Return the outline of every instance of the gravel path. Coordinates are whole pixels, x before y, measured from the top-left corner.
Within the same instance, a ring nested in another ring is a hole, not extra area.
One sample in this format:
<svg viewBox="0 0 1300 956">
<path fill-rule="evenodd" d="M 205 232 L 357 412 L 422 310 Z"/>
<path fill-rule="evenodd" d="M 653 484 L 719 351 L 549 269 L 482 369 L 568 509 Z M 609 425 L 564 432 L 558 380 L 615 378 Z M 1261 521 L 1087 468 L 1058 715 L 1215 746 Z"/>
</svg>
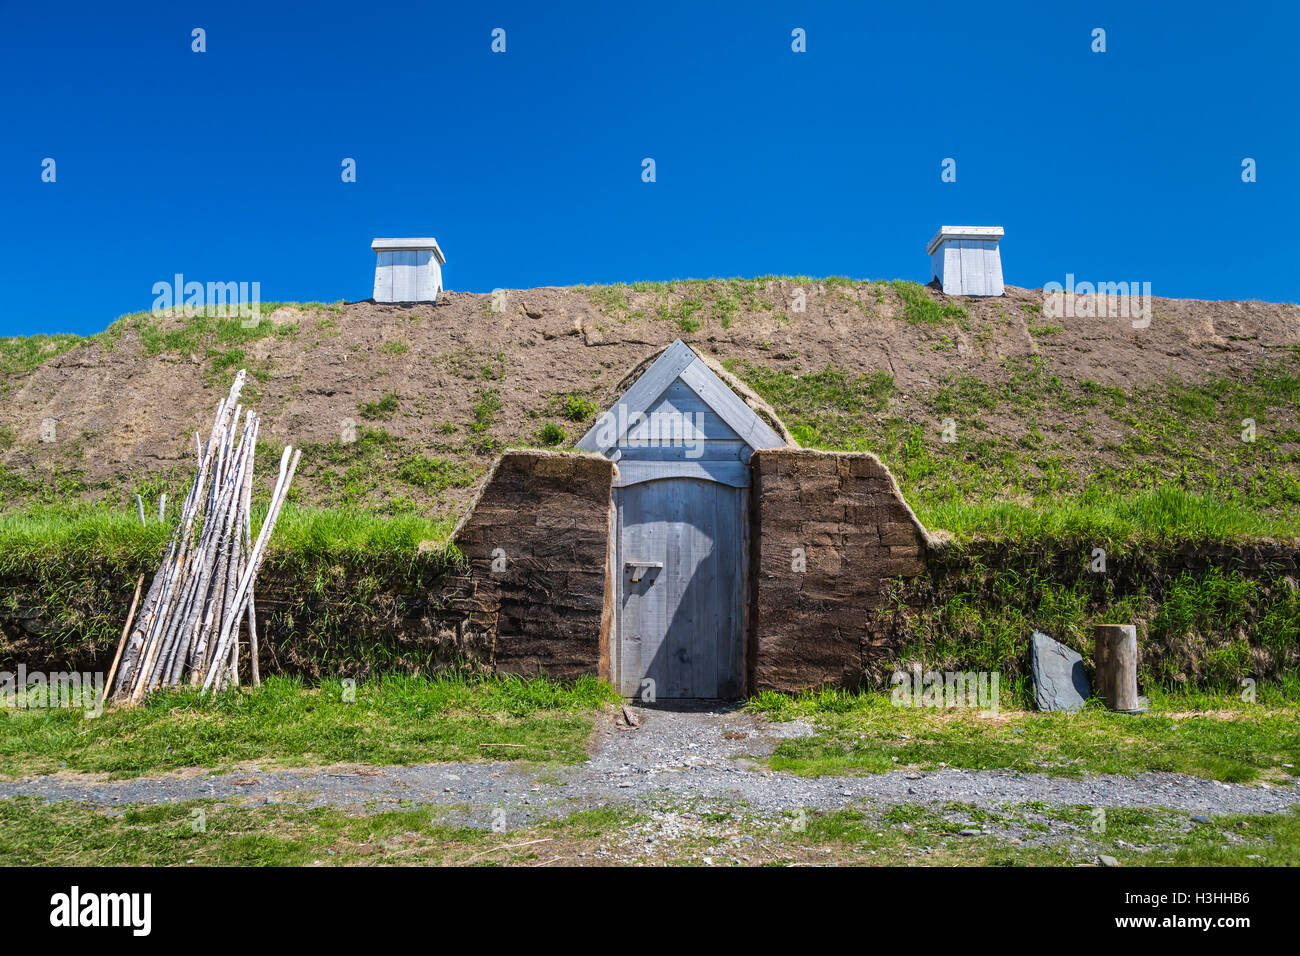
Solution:
<svg viewBox="0 0 1300 956">
<path fill-rule="evenodd" d="M 1204 815 L 1278 812 L 1300 802 L 1300 787 L 1226 784 L 1178 774 L 1065 778 L 1012 772 L 948 769 L 924 772 L 901 771 L 869 776 L 804 778 L 766 770 L 750 758 L 769 754 L 781 737 L 810 735 L 814 728 L 803 722 L 772 723 L 728 704 L 684 709 L 636 708 L 642 726 L 628 730 L 611 718 L 601 718 L 592 759 L 580 765 L 556 767 L 495 763 L 370 767 L 336 766 L 304 770 L 244 771 L 215 775 L 184 774 L 108 782 L 73 774 L 38 776 L 0 784 L 0 798 L 34 794 L 49 801 L 80 800 L 108 806 L 230 797 L 305 805 L 367 805 L 379 810 L 420 804 L 454 807 L 459 821 L 488 825 L 504 811 L 513 826 L 612 802 L 645 806 L 679 805 L 701 800 L 743 803 L 759 814 L 837 808 L 869 801 L 880 804 L 963 802 L 989 808 L 1034 800 L 1059 806 L 1164 807 Z"/>
</svg>

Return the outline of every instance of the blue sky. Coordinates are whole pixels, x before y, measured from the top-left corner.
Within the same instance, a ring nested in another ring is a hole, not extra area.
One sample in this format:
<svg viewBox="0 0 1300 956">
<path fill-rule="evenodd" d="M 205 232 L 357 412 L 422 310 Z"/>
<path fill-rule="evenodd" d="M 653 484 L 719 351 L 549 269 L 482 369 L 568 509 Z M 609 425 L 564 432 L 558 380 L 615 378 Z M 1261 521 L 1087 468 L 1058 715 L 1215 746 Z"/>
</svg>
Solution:
<svg viewBox="0 0 1300 956">
<path fill-rule="evenodd" d="M 151 307 L 153 285 L 181 272 L 188 281 L 260 281 L 263 300 L 357 300 L 371 295 L 374 236 L 436 236 L 448 258 L 443 280 L 453 290 L 777 273 L 928 280 L 925 244 L 940 224 L 1002 224 L 1005 281 L 1030 288 L 1052 281 L 1151 281 L 1154 296 L 1299 300 L 1300 67 L 1294 52 L 1300 13 L 1297 3 L 670 3 L 244 3 L 216 3 L 58 4 L 0 2 L 0 210 L 0 275 L 5 289 L 0 334 L 98 331 L 119 314 Z M 192 28 L 206 30 L 207 53 L 191 52 Z M 1257 160 L 1257 182 L 1241 182 L 1243 158 Z M 341 181 L 343 158 L 357 160 L 357 182 Z M 491 30 L 506 30 L 506 53 L 491 52 Z M 791 51 L 793 28 L 806 30 L 807 53 Z M 941 182 L 941 162 L 956 159 L 957 182 Z M 1092 30 L 1106 29 L 1106 53 L 1092 53 Z M 655 159 L 657 182 L 641 182 L 643 158 Z M 40 181 L 45 157 L 56 160 L 56 182 Z"/>
</svg>

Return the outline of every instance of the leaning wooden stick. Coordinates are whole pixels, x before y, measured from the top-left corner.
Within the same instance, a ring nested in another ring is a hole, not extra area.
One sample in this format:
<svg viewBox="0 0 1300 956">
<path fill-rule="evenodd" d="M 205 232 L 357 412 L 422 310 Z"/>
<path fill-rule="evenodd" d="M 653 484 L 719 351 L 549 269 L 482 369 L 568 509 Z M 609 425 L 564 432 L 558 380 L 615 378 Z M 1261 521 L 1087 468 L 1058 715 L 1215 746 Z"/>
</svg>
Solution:
<svg viewBox="0 0 1300 956">
<path fill-rule="evenodd" d="M 255 598 L 250 587 L 250 594 L 247 607 L 247 623 L 249 635 L 250 675 L 253 686 L 260 686 L 259 652 L 255 605 Z M 246 562 L 251 554 L 251 499 L 252 473 L 250 469 L 244 491 L 244 500 L 242 530 L 242 553 Z"/>
<path fill-rule="evenodd" d="M 134 619 L 140 596 L 144 578 L 143 572 L 138 578 L 133 598 L 118 646 L 104 685 L 106 693 L 112 685 L 122 654 L 130 633 L 131 625 Z"/>
</svg>

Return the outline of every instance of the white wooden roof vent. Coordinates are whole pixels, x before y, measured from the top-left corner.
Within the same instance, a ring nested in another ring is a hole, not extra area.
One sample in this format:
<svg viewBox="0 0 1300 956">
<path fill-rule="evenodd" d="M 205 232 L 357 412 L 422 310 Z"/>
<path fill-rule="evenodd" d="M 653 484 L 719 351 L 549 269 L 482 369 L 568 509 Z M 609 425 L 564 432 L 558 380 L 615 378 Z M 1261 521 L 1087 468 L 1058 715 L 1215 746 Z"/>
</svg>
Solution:
<svg viewBox="0 0 1300 956">
<path fill-rule="evenodd" d="M 377 238 L 372 241 L 372 249 L 377 255 L 373 297 L 376 302 L 435 302 L 443 287 L 442 282 L 441 266 L 446 260 L 435 238 Z"/>
<path fill-rule="evenodd" d="M 931 281 L 940 280 L 944 294 L 972 296 L 1000 296 L 1005 294 L 998 242 L 1005 232 L 1001 226 L 942 226 L 926 247 L 931 259 Z"/>
</svg>

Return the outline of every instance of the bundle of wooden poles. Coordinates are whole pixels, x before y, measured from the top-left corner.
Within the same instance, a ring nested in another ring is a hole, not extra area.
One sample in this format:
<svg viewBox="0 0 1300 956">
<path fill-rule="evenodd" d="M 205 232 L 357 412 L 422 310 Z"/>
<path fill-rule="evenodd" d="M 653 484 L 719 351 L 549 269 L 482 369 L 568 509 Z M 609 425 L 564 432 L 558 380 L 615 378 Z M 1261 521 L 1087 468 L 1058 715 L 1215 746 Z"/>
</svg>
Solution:
<svg viewBox="0 0 1300 956">
<path fill-rule="evenodd" d="M 108 677 L 109 692 L 114 703 L 134 704 L 153 689 L 188 684 L 201 687 L 204 694 L 238 683 L 241 625 L 247 621 L 250 674 L 254 684 L 259 683 L 257 630 L 253 596 L 255 579 L 298 463 L 300 452 L 286 446 L 281 459 L 279 476 L 256 541 L 252 541 L 250 508 L 260 416 L 245 410 L 238 400 L 247 375 L 240 369 L 228 395 L 219 405 L 208 443 L 203 444 L 196 432 L 197 472 L 164 557 L 136 618 L 134 603 Z"/>
</svg>

